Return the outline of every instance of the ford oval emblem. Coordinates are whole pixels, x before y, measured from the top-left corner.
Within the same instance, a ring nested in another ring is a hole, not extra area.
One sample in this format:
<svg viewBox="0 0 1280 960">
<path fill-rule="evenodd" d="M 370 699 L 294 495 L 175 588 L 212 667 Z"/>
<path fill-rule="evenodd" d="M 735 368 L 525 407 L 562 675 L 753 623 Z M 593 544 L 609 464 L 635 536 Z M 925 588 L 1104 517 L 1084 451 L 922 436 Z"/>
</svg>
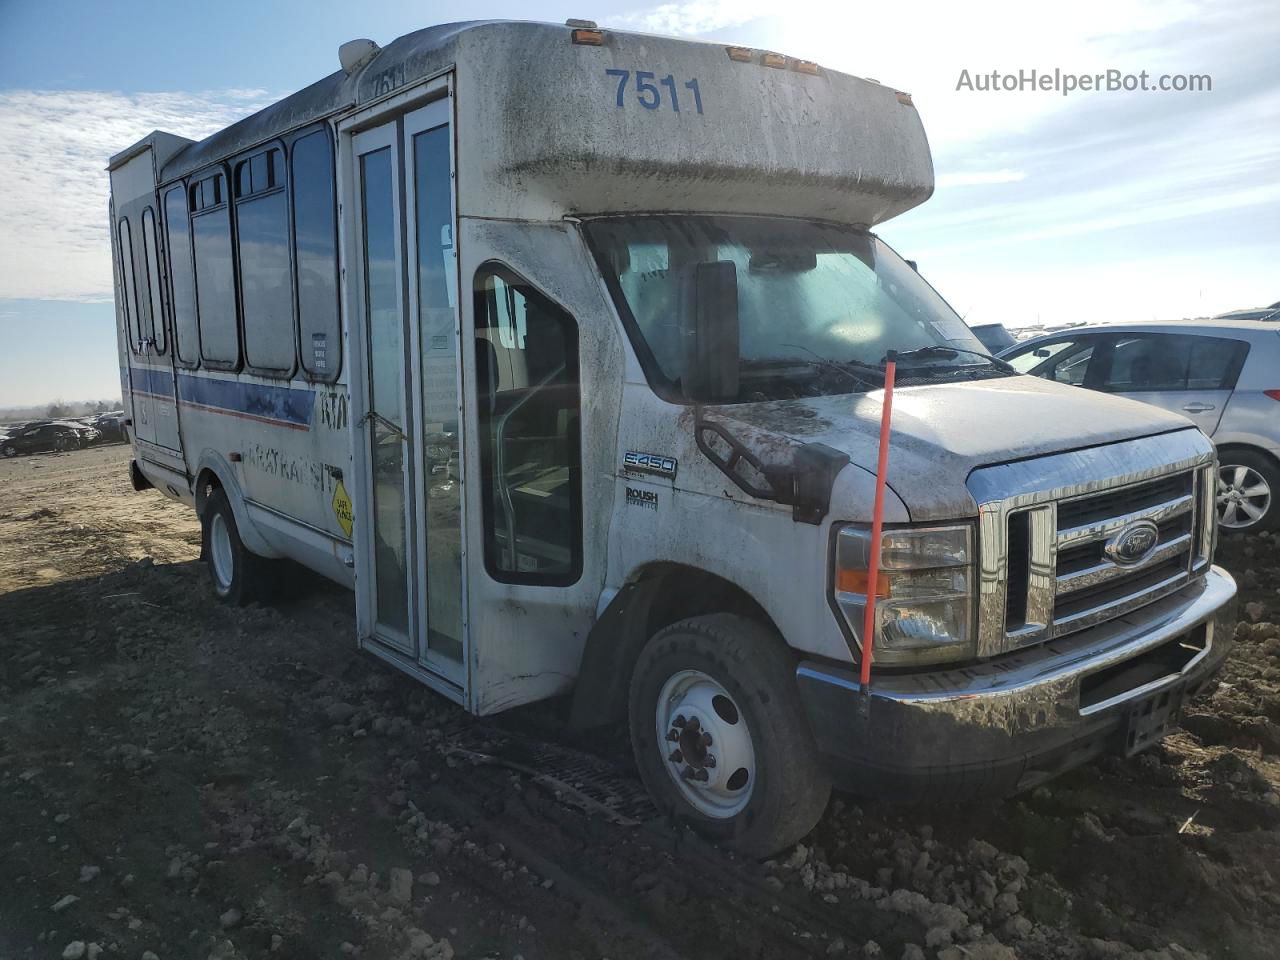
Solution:
<svg viewBox="0 0 1280 960">
<path fill-rule="evenodd" d="M 1125 526 L 1105 543 L 1104 552 L 1112 561 L 1120 565 L 1129 566 L 1138 564 L 1149 558 L 1159 543 L 1159 527 L 1151 520 L 1139 520 Z"/>
</svg>

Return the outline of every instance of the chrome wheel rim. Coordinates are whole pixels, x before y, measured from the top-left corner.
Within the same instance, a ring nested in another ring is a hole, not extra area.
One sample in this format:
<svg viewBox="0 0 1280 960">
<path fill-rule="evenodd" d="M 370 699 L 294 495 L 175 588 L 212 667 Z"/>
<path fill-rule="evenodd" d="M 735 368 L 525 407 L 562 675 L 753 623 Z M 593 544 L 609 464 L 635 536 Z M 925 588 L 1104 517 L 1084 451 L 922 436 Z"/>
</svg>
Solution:
<svg viewBox="0 0 1280 960">
<path fill-rule="evenodd" d="M 698 670 L 683 670 L 670 677 L 663 686 L 656 704 L 657 749 L 661 752 L 661 763 L 682 795 L 698 813 L 713 819 L 728 819 L 740 813 L 750 801 L 757 776 L 754 748 L 745 716 L 728 692 L 719 682 Z"/>
<path fill-rule="evenodd" d="M 229 592 L 234 574 L 234 563 L 232 546 L 228 526 L 221 513 L 214 513 L 210 523 L 209 538 L 210 555 L 212 560 L 212 570 L 216 588 L 221 593 Z"/>
<path fill-rule="evenodd" d="M 1229 529 L 1242 529 L 1250 527 L 1261 521 L 1271 507 L 1272 491 L 1266 479 L 1252 467 L 1228 464 L 1220 467 L 1217 503 L 1220 526 Z"/>
</svg>

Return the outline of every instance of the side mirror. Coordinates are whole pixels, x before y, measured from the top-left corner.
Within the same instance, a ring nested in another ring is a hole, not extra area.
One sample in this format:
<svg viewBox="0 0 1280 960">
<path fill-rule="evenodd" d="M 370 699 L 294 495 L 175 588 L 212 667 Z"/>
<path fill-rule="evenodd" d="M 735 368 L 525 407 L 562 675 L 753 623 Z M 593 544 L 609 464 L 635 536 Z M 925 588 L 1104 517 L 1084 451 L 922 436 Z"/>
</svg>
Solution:
<svg viewBox="0 0 1280 960">
<path fill-rule="evenodd" d="M 1046 348 L 1037 348 L 1033 351 L 1033 355 L 1038 358 L 1047 358 L 1052 355 L 1051 351 Z"/>
<path fill-rule="evenodd" d="M 918 273 L 918 266 L 917 261 L 913 260 L 905 260 L 905 263 L 914 271 Z"/>
<path fill-rule="evenodd" d="M 687 399 L 697 402 L 718 402 L 736 397 L 739 387 L 739 323 L 736 266 L 732 261 L 707 261 L 694 264 L 689 268 L 682 289 L 681 334 L 683 354 L 682 390 Z"/>
</svg>

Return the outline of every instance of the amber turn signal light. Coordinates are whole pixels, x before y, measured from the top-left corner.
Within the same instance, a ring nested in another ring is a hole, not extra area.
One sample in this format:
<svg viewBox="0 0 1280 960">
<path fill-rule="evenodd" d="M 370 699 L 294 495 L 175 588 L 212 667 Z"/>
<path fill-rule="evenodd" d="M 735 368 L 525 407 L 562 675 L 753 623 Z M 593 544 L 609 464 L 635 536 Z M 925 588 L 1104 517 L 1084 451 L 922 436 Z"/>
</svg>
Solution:
<svg viewBox="0 0 1280 960">
<path fill-rule="evenodd" d="M 838 569 L 836 573 L 836 588 L 838 592 L 860 594 L 865 596 L 868 592 L 869 574 L 868 570 Z M 891 582 L 888 576 L 880 573 L 876 597 L 889 597 L 891 593 Z"/>
</svg>

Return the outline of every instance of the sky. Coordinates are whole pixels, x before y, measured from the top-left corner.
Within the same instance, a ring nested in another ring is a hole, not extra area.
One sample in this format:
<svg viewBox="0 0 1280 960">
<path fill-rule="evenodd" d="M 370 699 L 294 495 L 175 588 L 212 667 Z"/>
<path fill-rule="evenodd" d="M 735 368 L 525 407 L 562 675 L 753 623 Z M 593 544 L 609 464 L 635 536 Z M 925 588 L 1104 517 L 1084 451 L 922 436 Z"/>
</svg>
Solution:
<svg viewBox="0 0 1280 960">
<path fill-rule="evenodd" d="M 932 200 L 877 229 L 972 323 L 1001 322 L 1010 326 L 1198 316 L 1280 300 L 1280 32 L 1280 5 L 1273 0 L 1238 0 L 1230 5 L 1199 0 L 1073 0 L 1071 4 L 914 2 L 710 0 L 651 4 L 638 0 L 600 2 L 370 2 L 226 0 L 216 5 L 86 0 L 0 0 L 0 406 L 119 396 L 104 169 L 108 157 L 156 128 L 197 139 L 335 70 L 339 43 L 362 36 L 383 43 L 428 24 L 488 16 L 546 21 L 589 17 L 605 25 L 774 50 L 910 91 L 929 135 L 938 183 Z M 981 90 L 975 77 L 1033 69 L 1044 72 L 1209 75 L 1212 89 L 1196 91 Z"/>
</svg>

